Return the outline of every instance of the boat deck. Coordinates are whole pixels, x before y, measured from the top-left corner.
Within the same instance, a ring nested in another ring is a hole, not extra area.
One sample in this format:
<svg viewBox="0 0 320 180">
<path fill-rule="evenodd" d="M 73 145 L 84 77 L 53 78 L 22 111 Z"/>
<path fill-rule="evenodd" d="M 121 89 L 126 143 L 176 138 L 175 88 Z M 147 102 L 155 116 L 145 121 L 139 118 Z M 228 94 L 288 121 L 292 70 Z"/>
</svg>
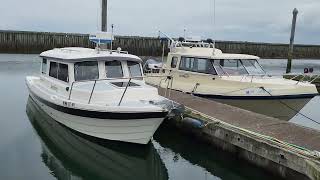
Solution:
<svg viewBox="0 0 320 180">
<path fill-rule="evenodd" d="M 314 130 L 310 128 L 303 127 L 299 125 L 274 118 L 265 116 L 238 108 L 223 104 L 210 100 L 205 99 L 181 92 L 168 89 L 167 96 L 170 92 L 170 97 L 166 97 L 172 100 L 187 107 L 227 123 L 237 127 L 245 129 L 253 132 L 272 137 L 284 142 L 296 145 L 312 150 L 320 151 L 320 131 Z M 161 88 L 159 90 L 160 95 L 164 96 L 166 90 Z"/>
</svg>

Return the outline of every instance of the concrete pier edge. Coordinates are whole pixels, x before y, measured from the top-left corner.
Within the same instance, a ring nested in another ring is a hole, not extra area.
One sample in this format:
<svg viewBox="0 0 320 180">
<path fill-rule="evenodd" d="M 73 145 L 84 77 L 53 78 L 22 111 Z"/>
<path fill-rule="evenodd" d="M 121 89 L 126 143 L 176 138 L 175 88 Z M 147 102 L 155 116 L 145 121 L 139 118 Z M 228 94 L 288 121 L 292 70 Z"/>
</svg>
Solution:
<svg viewBox="0 0 320 180">
<path fill-rule="evenodd" d="M 272 137 L 266 139 L 266 136 L 247 130 L 239 128 L 225 122 L 219 120 L 187 107 L 187 110 L 184 116 L 199 119 L 207 123 L 204 127 L 199 129 L 186 129 L 182 119 L 176 118 L 169 120 L 174 122 L 175 126 L 184 132 L 193 134 L 201 140 L 225 151 L 232 153 L 245 160 L 274 174 L 286 179 L 294 179 L 299 180 L 303 179 L 320 180 L 320 164 L 319 157 L 311 154 L 312 151 L 305 151 L 299 148 L 293 146 L 288 149 L 288 143 L 277 140 L 272 140 Z"/>
</svg>

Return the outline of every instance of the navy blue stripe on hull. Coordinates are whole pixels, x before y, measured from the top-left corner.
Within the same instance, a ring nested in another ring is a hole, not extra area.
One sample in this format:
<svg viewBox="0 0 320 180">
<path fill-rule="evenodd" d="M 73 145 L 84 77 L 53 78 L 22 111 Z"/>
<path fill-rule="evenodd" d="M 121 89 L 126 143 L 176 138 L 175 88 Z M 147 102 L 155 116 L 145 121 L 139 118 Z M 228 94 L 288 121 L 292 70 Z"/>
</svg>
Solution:
<svg viewBox="0 0 320 180">
<path fill-rule="evenodd" d="M 160 118 L 165 118 L 167 114 L 167 112 L 149 112 L 129 113 L 121 113 L 105 112 L 91 111 L 78 109 L 70 108 L 58 105 L 45 100 L 32 93 L 33 96 L 38 100 L 48 106 L 58 111 L 68 114 L 77 116 L 90 118 L 105 119 L 125 120 L 138 119 Z"/>
<path fill-rule="evenodd" d="M 199 97 L 200 97 L 212 99 L 222 99 L 239 100 L 273 100 L 296 99 L 311 99 L 320 94 L 307 94 L 291 95 L 273 96 L 229 96 L 217 95 L 199 94 L 192 94 Z"/>
</svg>

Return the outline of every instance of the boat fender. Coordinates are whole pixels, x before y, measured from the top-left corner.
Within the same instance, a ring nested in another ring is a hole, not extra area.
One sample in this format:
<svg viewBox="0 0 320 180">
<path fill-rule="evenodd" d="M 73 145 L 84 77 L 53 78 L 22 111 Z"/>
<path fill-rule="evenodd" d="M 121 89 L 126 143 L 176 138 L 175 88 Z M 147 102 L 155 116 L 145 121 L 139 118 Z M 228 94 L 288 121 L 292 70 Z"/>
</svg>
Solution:
<svg viewBox="0 0 320 180">
<path fill-rule="evenodd" d="M 200 120 L 201 119 L 196 119 L 188 117 L 185 117 L 182 121 L 183 125 L 185 125 L 187 127 L 194 129 L 200 129 L 204 127 L 205 125 L 204 121 Z"/>
<path fill-rule="evenodd" d="M 304 73 L 309 73 L 309 69 L 308 68 L 304 68 Z"/>
<path fill-rule="evenodd" d="M 313 73 L 314 69 L 313 68 L 309 68 L 309 73 Z"/>
<path fill-rule="evenodd" d="M 182 120 L 181 116 L 182 118 L 185 111 L 185 107 L 183 105 L 179 105 L 177 106 L 176 106 L 170 109 L 169 113 L 168 113 L 167 117 L 175 119 L 176 118 L 181 118 Z"/>
</svg>

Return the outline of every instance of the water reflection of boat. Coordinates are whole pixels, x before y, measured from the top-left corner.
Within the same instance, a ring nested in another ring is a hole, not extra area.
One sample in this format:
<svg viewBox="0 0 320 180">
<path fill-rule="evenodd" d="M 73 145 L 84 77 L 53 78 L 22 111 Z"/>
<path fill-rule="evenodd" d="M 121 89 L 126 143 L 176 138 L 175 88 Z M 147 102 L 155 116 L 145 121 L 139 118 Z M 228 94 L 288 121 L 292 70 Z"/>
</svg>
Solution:
<svg viewBox="0 0 320 180">
<path fill-rule="evenodd" d="M 43 153 L 42 154 L 43 161 L 58 179 L 115 179 L 119 180 L 126 179 L 153 179 L 157 180 L 168 179 L 167 171 L 157 152 L 151 143 L 145 146 L 134 144 L 118 142 L 104 141 L 78 133 L 58 123 L 49 116 L 34 102 L 32 98 L 29 98 L 27 105 L 27 113 L 30 121 L 41 139 L 42 149 Z"/>
<path fill-rule="evenodd" d="M 196 140 L 194 136 L 182 133 L 177 133 L 177 130 L 170 123 L 170 121 L 167 121 L 160 126 L 159 130 L 155 133 L 154 138 L 155 142 L 159 143 L 160 147 L 164 148 L 162 158 L 166 159 L 170 156 L 166 153 L 167 149 L 173 152 L 174 156 L 173 157 L 176 164 L 181 164 L 178 162 L 188 162 L 203 169 L 213 176 L 216 176 L 211 179 L 236 180 L 270 180 L 268 179 L 277 180 L 282 179 L 269 173 L 233 155 L 229 153 L 216 148 L 205 143 L 200 141 Z M 239 148 L 239 157 L 241 157 L 241 151 Z M 170 167 L 173 169 L 176 167 Z M 204 174 L 205 178 L 207 176 Z"/>
</svg>

